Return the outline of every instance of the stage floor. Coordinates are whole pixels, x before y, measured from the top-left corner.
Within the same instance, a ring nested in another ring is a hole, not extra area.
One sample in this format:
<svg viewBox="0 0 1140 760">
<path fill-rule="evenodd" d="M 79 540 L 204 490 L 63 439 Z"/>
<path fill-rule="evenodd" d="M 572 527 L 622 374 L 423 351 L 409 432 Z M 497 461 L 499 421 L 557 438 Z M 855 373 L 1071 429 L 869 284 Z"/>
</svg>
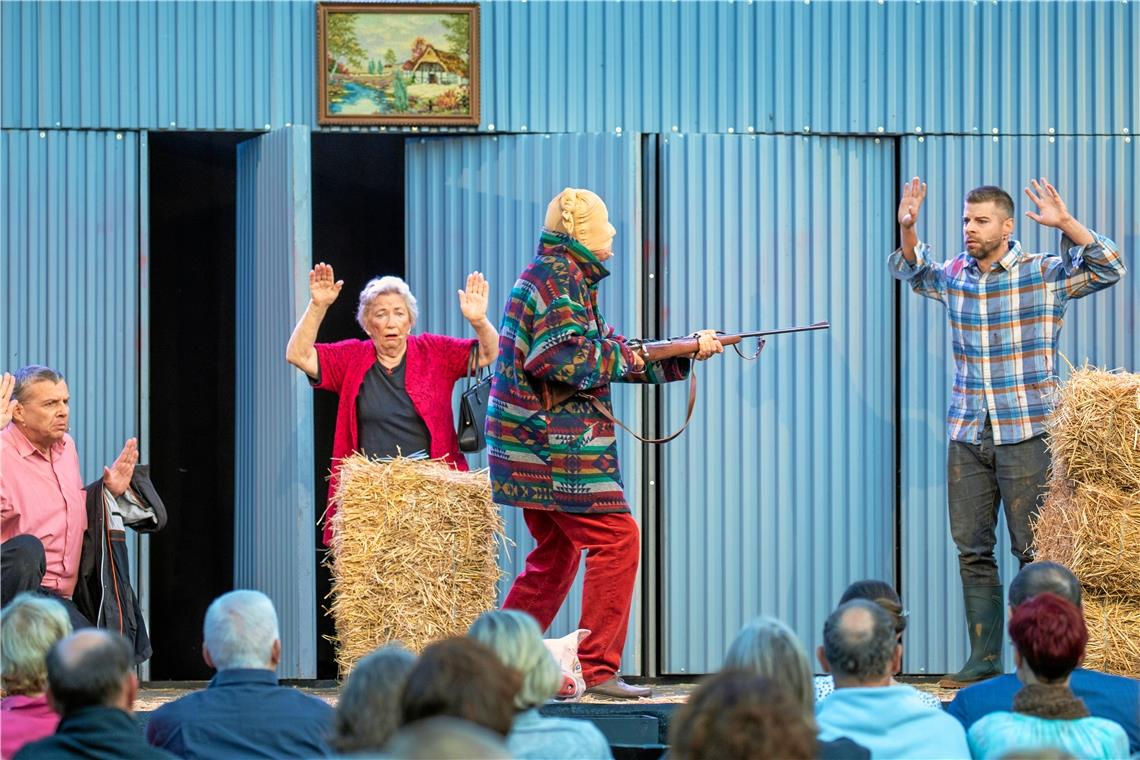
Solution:
<svg viewBox="0 0 1140 760">
<path fill-rule="evenodd" d="M 666 680 L 630 678 L 631 682 L 652 687 L 655 693 L 651 698 L 638 700 L 614 700 L 587 695 L 573 704 L 585 705 L 634 705 L 677 704 L 686 702 L 690 693 L 696 688 L 696 683 Z M 206 682 L 154 682 L 143 684 L 138 694 L 135 710 L 139 712 L 149 712 L 192 691 L 206 687 Z M 339 685 L 334 681 L 300 684 L 298 688 L 335 706 L 339 695 Z M 944 702 L 951 701 L 956 691 L 938 688 L 934 678 L 904 678 L 901 681 L 933 694 Z"/>
</svg>

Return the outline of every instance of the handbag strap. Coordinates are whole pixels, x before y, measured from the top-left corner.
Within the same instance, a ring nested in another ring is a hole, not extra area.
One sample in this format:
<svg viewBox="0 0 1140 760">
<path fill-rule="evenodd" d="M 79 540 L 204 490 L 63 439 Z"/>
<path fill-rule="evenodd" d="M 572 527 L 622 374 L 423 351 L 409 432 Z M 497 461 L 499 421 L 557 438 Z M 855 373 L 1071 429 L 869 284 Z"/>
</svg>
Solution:
<svg viewBox="0 0 1140 760">
<path fill-rule="evenodd" d="M 631 429 L 615 417 L 609 409 L 595 396 L 589 396 L 592 406 L 606 419 L 625 430 L 643 443 L 656 444 L 666 443 L 678 437 L 687 427 L 691 420 L 697 395 L 697 384 L 695 365 L 690 373 L 689 393 L 685 420 L 681 427 L 670 435 L 660 438 L 647 438 L 643 437 Z"/>
<path fill-rule="evenodd" d="M 480 381 L 483 373 L 481 370 L 487 368 L 479 368 L 478 364 L 479 350 L 479 345 L 476 341 L 472 346 L 468 357 L 466 378 L 467 378 L 466 388 L 469 389 Z"/>
</svg>

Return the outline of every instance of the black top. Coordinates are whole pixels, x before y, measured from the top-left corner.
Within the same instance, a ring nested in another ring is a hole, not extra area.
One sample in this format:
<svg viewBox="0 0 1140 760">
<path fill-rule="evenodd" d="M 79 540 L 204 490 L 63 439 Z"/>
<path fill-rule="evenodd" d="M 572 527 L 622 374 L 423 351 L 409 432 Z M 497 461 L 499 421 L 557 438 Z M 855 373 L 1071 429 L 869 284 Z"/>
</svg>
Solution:
<svg viewBox="0 0 1140 760">
<path fill-rule="evenodd" d="M 403 456 L 430 451 L 430 434 L 426 425 L 414 407 L 405 387 L 406 360 L 402 359 L 399 365 L 391 370 L 386 369 L 378 362 L 371 367 L 364 379 L 357 398 L 357 407 L 359 451 L 372 458 Z"/>
<path fill-rule="evenodd" d="M 14 755 L 21 760 L 57 759 L 75 757 L 96 760 L 115 760 L 133 758 L 145 760 L 175 760 L 176 756 L 152 746 L 144 739 L 142 731 L 131 715 L 117 708 L 105 707 L 87 707 L 78 709 L 61 719 L 55 734 L 25 746 Z"/>
</svg>

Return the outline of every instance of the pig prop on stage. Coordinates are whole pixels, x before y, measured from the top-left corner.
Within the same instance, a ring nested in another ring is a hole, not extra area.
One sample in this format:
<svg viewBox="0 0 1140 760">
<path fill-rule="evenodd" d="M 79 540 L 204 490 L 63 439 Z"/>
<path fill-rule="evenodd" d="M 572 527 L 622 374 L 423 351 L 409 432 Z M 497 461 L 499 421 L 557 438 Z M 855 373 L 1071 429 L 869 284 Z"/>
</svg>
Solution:
<svg viewBox="0 0 1140 760">
<path fill-rule="evenodd" d="M 555 639 L 544 639 L 544 644 L 557 662 L 562 672 L 562 684 L 554 698 L 561 700 L 574 700 L 582 696 L 585 690 L 585 684 L 582 674 L 582 667 L 579 660 L 578 653 L 579 645 L 591 631 L 587 629 L 578 629 L 561 638 Z"/>
</svg>

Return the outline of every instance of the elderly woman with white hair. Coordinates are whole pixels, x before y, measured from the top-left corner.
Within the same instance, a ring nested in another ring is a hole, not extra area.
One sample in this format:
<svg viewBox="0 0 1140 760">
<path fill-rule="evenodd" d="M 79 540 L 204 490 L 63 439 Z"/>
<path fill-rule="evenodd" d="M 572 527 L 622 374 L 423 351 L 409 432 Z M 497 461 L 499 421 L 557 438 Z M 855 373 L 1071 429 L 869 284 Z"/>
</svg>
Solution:
<svg viewBox="0 0 1140 760">
<path fill-rule="evenodd" d="M 327 312 L 337 298 L 344 283 L 336 280 L 331 266 L 320 262 L 309 274 L 311 300 L 288 341 L 286 360 L 308 376 L 315 387 L 339 394 L 332 455 L 333 465 L 326 519 L 337 510 L 332 500 L 337 478 L 337 462 L 357 451 L 374 458 L 426 452 L 432 458 L 443 458 L 460 471 L 468 468 L 459 446 L 451 404 L 453 385 L 466 374 L 472 352 L 476 352 L 478 368 L 490 365 L 498 356 L 498 333 L 487 317 L 488 284 L 480 272 L 468 274 L 465 289 L 458 291 L 460 311 L 476 333 L 476 339 L 463 339 L 428 333 L 410 334 L 418 319 L 418 302 L 402 278 L 391 276 L 372 279 L 358 295 L 357 321 L 368 339 L 351 339 L 333 343 L 316 343 L 317 332 Z M 328 518 L 324 530 L 325 544 L 332 542 Z"/>
<path fill-rule="evenodd" d="M 71 634 L 72 628 L 67 609 L 55 598 L 27 592 L 17 595 L 0 613 L 0 662 L 2 666 L 2 682 L 5 696 L 0 702 L 0 757 L 11 758 L 23 745 L 53 735 L 60 719 L 47 700 L 45 689 L 47 682 L 46 655 L 55 643 Z"/>
<path fill-rule="evenodd" d="M 598 728 L 590 721 L 542 716 L 538 708 L 553 698 L 561 683 L 561 670 L 544 644 L 536 621 L 526 613 L 513 610 L 500 610 L 484 613 L 471 625 L 468 635 L 493 650 L 503 665 L 522 674 L 522 685 L 514 699 L 517 714 L 506 740 L 508 750 L 516 760 L 578 758 L 586 760 L 613 758 L 608 743 Z"/>
</svg>

